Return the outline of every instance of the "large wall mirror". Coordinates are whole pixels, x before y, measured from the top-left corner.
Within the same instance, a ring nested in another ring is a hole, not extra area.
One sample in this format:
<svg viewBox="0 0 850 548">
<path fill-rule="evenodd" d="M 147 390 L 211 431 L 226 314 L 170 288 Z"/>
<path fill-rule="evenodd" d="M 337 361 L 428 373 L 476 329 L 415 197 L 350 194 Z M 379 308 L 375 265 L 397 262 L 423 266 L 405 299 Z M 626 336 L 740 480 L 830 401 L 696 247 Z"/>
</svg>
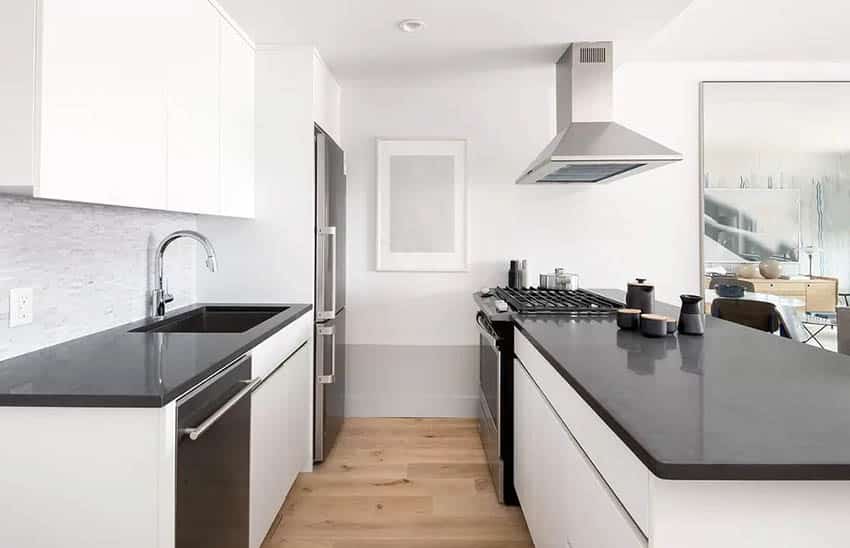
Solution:
<svg viewBox="0 0 850 548">
<path fill-rule="evenodd" d="M 832 330 L 836 304 L 845 304 L 841 295 L 850 289 L 850 82 L 702 82 L 701 87 L 701 155 L 703 227 L 702 250 L 702 273 L 707 302 L 720 277 L 738 280 L 737 285 L 753 293 L 771 295 L 798 313 L 804 343 L 819 326 L 807 322 L 825 321 Z"/>
</svg>

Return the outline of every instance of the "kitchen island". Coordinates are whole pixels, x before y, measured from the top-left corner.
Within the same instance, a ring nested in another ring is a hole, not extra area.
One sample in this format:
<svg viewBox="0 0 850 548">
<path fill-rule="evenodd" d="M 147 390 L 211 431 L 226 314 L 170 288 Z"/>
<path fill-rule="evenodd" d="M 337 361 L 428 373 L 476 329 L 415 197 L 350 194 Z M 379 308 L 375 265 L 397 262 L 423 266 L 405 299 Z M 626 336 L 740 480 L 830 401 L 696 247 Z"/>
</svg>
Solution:
<svg viewBox="0 0 850 548">
<path fill-rule="evenodd" d="M 566 538 L 575 547 L 651 546 L 659 548 L 735 546 L 846 546 L 850 531 L 846 519 L 850 506 L 850 358 L 709 317 L 704 338 L 684 335 L 651 340 L 636 332 L 618 330 L 614 317 L 577 318 L 515 315 L 516 488 L 537 545 L 557 545 Z M 679 309 L 659 304 L 660 312 L 676 318 Z M 623 292 L 604 292 L 621 300 Z"/>
</svg>

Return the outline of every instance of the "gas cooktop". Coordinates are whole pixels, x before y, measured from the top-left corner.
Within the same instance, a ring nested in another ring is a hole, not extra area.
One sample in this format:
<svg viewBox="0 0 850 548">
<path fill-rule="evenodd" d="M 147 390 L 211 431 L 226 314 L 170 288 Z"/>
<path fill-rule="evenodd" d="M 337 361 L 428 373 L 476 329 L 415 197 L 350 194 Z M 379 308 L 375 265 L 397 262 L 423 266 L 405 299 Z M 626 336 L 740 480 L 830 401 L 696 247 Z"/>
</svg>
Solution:
<svg viewBox="0 0 850 548">
<path fill-rule="evenodd" d="M 565 314 L 588 315 L 606 315 L 615 313 L 617 309 L 623 308 L 625 304 L 584 289 L 569 290 L 528 288 L 524 289 L 518 289 L 497 287 L 494 291 L 495 295 L 506 302 L 515 312 L 526 314 Z"/>
</svg>

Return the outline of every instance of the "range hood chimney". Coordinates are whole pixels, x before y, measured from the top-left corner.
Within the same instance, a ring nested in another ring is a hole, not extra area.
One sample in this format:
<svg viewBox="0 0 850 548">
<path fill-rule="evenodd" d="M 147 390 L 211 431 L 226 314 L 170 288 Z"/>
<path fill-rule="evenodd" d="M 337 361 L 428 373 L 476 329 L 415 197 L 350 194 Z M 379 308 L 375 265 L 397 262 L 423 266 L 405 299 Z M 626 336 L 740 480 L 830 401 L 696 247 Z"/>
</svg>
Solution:
<svg viewBox="0 0 850 548">
<path fill-rule="evenodd" d="M 571 44 L 556 65 L 557 122 L 558 134 L 517 180 L 517 184 L 552 183 L 594 183 L 607 182 L 681 160 L 682 155 L 613 121 L 613 42 L 584 42 Z"/>
</svg>

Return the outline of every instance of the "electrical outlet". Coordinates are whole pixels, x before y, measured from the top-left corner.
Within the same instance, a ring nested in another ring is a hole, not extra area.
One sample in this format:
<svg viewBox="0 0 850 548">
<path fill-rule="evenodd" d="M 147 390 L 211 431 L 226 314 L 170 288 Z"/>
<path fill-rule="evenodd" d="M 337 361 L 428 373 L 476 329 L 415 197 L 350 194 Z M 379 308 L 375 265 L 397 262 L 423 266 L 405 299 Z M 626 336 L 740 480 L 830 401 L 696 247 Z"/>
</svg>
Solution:
<svg viewBox="0 0 850 548">
<path fill-rule="evenodd" d="M 9 326 L 14 327 L 32 323 L 33 319 L 33 292 L 32 288 L 15 288 L 10 290 L 9 306 Z"/>
</svg>

